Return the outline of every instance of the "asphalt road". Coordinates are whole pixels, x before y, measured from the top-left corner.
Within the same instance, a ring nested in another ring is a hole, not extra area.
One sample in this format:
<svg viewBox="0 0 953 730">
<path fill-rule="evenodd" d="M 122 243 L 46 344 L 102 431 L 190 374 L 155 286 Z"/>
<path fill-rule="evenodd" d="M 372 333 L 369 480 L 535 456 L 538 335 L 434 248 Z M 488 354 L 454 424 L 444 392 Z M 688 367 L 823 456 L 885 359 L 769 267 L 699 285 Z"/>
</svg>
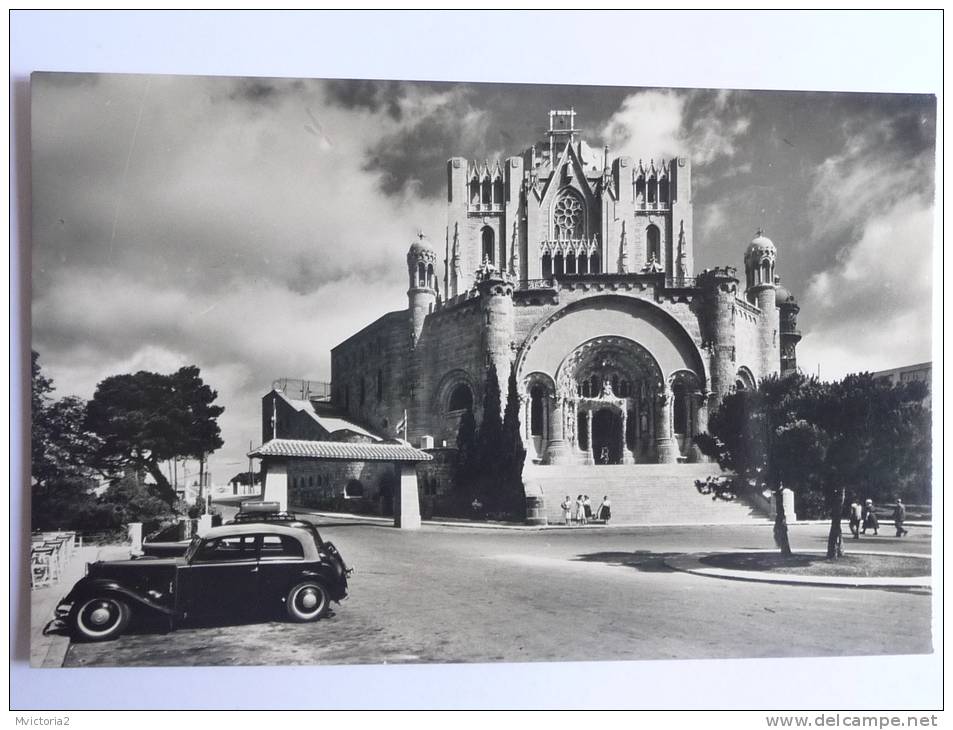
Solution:
<svg viewBox="0 0 953 730">
<path fill-rule="evenodd" d="M 354 569 L 350 596 L 330 617 L 315 624 L 268 623 L 180 628 L 169 634 L 148 626 L 108 643 L 71 645 L 65 666 L 247 665 L 658 659 L 909 654 L 930 652 L 931 595 L 924 591 L 819 587 L 730 581 L 672 571 L 663 563 L 666 555 L 722 549 L 761 549 L 773 547 L 770 527 L 632 528 L 520 531 L 426 526 L 416 533 L 378 525 L 317 520 L 323 535 L 334 542 Z M 930 553 L 930 533 L 925 528 L 911 528 L 909 537 L 898 540 L 882 529 L 881 536 L 845 541 L 847 549 Z M 826 548 L 825 526 L 796 526 L 790 531 L 793 550 Z"/>
</svg>

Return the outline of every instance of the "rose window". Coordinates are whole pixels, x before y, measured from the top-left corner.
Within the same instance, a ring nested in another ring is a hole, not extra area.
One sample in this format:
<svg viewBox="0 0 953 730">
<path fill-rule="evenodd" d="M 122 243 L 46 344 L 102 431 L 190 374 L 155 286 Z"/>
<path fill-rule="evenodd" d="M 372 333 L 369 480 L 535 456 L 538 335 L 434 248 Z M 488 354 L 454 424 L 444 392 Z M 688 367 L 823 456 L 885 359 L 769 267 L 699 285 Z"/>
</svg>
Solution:
<svg viewBox="0 0 953 730">
<path fill-rule="evenodd" d="M 554 231 L 556 239 L 575 239 L 582 238 L 583 208 L 577 197 L 567 195 L 558 200 L 554 208 Z"/>
</svg>

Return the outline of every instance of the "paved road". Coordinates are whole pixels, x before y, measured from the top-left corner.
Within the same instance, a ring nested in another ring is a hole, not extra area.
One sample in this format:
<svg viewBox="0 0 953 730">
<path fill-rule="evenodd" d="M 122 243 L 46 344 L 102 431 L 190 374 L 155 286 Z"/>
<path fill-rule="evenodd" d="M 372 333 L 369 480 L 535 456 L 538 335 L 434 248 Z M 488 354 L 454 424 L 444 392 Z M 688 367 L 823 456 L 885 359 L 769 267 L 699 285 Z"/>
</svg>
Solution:
<svg viewBox="0 0 953 730">
<path fill-rule="evenodd" d="M 663 563 L 666 555 L 707 550 L 772 548 L 771 527 L 638 528 L 525 531 L 432 527 L 410 533 L 383 526 L 318 520 L 323 535 L 335 542 L 354 570 L 351 595 L 326 621 L 304 625 L 276 622 L 235 626 L 190 627 L 163 634 L 150 629 L 102 644 L 72 645 L 65 666 L 288 664 L 334 664 L 819 656 L 929 653 L 931 596 L 925 591 L 814 587 L 729 581 L 674 572 Z M 927 529 L 911 529 L 910 537 L 900 540 L 883 535 L 847 542 L 847 549 L 930 553 L 930 535 Z M 826 527 L 798 526 L 791 529 L 793 549 L 825 549 Z M 874 616 L 877 630 L 869 630 Z"/>
</svg>

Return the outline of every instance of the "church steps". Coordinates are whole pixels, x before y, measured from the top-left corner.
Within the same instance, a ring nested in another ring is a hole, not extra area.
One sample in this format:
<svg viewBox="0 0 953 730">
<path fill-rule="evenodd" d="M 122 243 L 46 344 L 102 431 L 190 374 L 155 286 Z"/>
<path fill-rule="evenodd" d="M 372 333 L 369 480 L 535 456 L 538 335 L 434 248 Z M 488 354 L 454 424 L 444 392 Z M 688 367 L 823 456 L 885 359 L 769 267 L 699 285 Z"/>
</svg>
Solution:
<svg viewBox="0 0 953 730">
<path fill-rule="evenodd" d="M 610 497 L 612 508 L 612 523 L 619 524 L 671 525 L 678 524 L 741 524 L 763 522 L 767 516 L 742 501 L 728 502 L 700 494 L 695 487 L 695 481 L 720 474 L 717 464 L 637 464 L 601 466 L 531 466 L 524 470 L 523 478 L 527 487 L 538 486 L 543 494 L 543 511 L 550 524 L 563 524 L 563 516 L 559 506 L 568 493 L 574 501 L 577 494 L 589 494 L 594 513 L 605 495 Z"/>
</svg>

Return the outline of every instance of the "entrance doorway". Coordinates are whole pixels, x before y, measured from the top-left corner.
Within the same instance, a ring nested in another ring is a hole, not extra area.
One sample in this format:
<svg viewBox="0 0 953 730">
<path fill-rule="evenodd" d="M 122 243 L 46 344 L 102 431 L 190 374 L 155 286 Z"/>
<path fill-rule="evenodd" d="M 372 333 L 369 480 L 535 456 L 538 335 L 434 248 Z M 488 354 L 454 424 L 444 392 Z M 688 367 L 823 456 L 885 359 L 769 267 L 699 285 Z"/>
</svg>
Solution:
<svg viewBox="0 0 953 730">
<path fill-rule="evenodd" d="M 592 421 L 592 439 L 593 455 L 596 464 L 622 464 L 622 425 L 621 414 L 610 409 L 604 408 L 594 413 Z"/>
</svg>

